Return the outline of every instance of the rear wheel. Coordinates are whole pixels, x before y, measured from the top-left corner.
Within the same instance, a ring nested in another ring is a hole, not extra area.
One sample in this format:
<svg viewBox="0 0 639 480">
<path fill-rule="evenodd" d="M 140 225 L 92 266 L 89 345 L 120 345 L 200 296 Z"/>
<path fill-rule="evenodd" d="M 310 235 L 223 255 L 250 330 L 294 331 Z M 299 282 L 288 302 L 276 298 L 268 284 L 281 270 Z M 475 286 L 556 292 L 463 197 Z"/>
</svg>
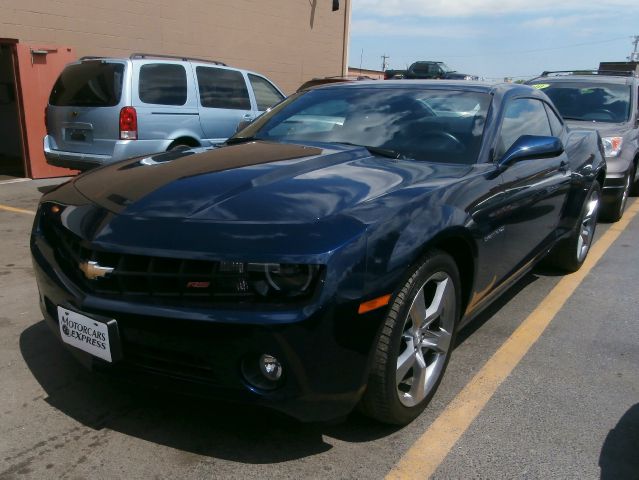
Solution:
<svg viewBox="0 0 639 480">
<path fill-rule="evenodd" d="M 411 275 L 395 298 L 377 340 L 368 386 L 362 401 L 361 407 L 364 413 L 384 423 L 403 425 L 409 423 L 422 412 L 434 394 L 444 374 L 453 348 L 456 328 L 460 310 L 460 287 L 459 272 L 453 259 L 443 252 L 432 251 Z"/>
<path fill-rule="evenodd" d="M 595 180 L 590 190 L 582 207 L 581 213 L 577 224 L 571 236 L 561 241 L 555 246 L 546 259 L 546 265 L 570 272 L 577 271 L 581 266 L 585 260 L 592 244 L 594 236 L 601 200 L 601 190 L 599 184 Z"/>
</svg>

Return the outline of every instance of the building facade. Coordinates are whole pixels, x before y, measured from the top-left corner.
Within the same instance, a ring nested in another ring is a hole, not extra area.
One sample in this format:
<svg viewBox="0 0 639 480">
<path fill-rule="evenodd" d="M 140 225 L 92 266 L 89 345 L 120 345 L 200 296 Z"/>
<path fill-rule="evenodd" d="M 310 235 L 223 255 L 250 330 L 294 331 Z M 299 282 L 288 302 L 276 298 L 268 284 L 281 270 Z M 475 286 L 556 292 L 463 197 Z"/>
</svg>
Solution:
<svg viewBox="0 0 639 480">
<path fill-rule="evenodd" d="M 34 64 L 33 58 L 41 62 L 48 52 L 72 51 L 76 58 L 87 55 L 98 56 L 127 57 L 135 52 L 188 56 L 222 61 L 229 65 L 262 73 L 271 79 L 287 94 L 294 92 L 300 84 L 311 78 L 346 74 L 351 0 L 183 0 L 179 2 L 166 0 L 3 0 L 0 18 L 0 39 L 4 39 L 7 49 L 15 39 L 19 45 L 29 45 L 32 66 L 18 64 L 16 53 L 14 61 L 16 72 L 8 77 L 2 90 L 11 91 L 9 78 L 25 76 Z M 14 94 L 4 93 L 7 99 L 16 96 L 16 110 L 25 107 L 20 97 L 34 94 L 14 85 Z M 39 89 L 51 88 L 54 79 L 41 82 Z M 0 147 L 0 176 L 3 155 L 16 153 L 13 145 L 12 152 L 2 152 Z M 27 176 L 32 169 L 26 164 L 24 171 Z M 5 48 L 2 56 L 7 57 L 10 52 Z M 35 151 L 24 156 L 38 156 Z"/>
</svg>

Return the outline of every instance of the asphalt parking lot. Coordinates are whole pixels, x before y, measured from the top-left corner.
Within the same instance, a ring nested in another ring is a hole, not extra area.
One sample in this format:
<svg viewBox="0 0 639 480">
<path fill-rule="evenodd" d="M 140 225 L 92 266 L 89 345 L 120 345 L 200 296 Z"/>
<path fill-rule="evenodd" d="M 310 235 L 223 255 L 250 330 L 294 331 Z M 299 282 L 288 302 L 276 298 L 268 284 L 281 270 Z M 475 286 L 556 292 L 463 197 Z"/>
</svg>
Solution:
<svg viewBox="0 0 639 480">
<path fill-rule="evenodd" d="M 32 217 L 41 191 L 51 182 L 31 181 L 0 185 L 0 478 L 373 478 L 427 478 L 503 478 L 614 479 L 639 478 L 639 220 L 639 201 L 632 199 L 625 222 L 598 225 L 597 242 L 614 239 L 579 282 L 538 269 L 529 274 L 500 301 L 462 332 L 445 378 L 430 407 L 413 424 L 400 429 L 377 425 L 356 413 L 338 425 L 305 425 L 262 410 L 146 392 L 108 383 L 86 371 L 59 345 L 44 324 L 39 309 L 28 247 Z M 547 320 L 539 338 L 529 338 L 530 350 L 516 343 L 503 357 L 515 367 L 485 383 L 476 373 L 498 371 L 501 347 L 532 318 Z M 478 408 L 464 399 L 478 390 L 487 398 Z M 450 410 L 451 403 L 462 409 Z"/>
</svg>

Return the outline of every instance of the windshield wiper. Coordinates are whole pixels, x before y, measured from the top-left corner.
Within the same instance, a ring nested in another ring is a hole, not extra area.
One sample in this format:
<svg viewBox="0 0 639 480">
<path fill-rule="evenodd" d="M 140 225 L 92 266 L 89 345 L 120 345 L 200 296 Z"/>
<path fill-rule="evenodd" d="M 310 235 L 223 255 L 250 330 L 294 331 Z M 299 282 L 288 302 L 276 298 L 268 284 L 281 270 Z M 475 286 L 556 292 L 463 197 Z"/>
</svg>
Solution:
<svg viewBox="0 0 639 480">
<path fill-rule="evenodd" d="M 362 147 L 366 149 L 372 154 L 394 159 L 398 159 L 403 156 L 398 152 L 391 149 L 387 149 L 373 146 L 361 145 L 349 142 L 335 142 L 340 144 L 359 147 Z"/>
<path fill-rule="evenodd" d="M 253 136 L 248 136 L 246 137 L 234 137 L 230 138 L 225 142 L 223 142 L 227 145 L 231 145 L 245 143 L 257 140 L 259 139 Z"/>
</svg>

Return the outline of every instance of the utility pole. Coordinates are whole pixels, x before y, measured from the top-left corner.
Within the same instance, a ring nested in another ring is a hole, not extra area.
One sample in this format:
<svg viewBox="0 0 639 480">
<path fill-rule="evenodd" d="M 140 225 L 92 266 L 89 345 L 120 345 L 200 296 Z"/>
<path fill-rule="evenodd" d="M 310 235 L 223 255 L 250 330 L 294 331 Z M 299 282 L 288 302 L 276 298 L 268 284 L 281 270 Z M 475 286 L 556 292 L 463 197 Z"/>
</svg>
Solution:
<svg viewBox="0 0 639 480">
<path fill-rule="evenodd" d="M 628 58 L 629 62 L 639 61 L 639 54 L 638 50 L 639 44 L 639 35 L 632 36 L 633 40 L 634 49 L 633 51 Z"/>
<path fill-rule="evenodd" d="M 388 64 L 387 66 L 387 61 L 390 57 L 385 54 L 381 56 L 382 60 L 382 71 L 386 71 Z"/>
</svg>

